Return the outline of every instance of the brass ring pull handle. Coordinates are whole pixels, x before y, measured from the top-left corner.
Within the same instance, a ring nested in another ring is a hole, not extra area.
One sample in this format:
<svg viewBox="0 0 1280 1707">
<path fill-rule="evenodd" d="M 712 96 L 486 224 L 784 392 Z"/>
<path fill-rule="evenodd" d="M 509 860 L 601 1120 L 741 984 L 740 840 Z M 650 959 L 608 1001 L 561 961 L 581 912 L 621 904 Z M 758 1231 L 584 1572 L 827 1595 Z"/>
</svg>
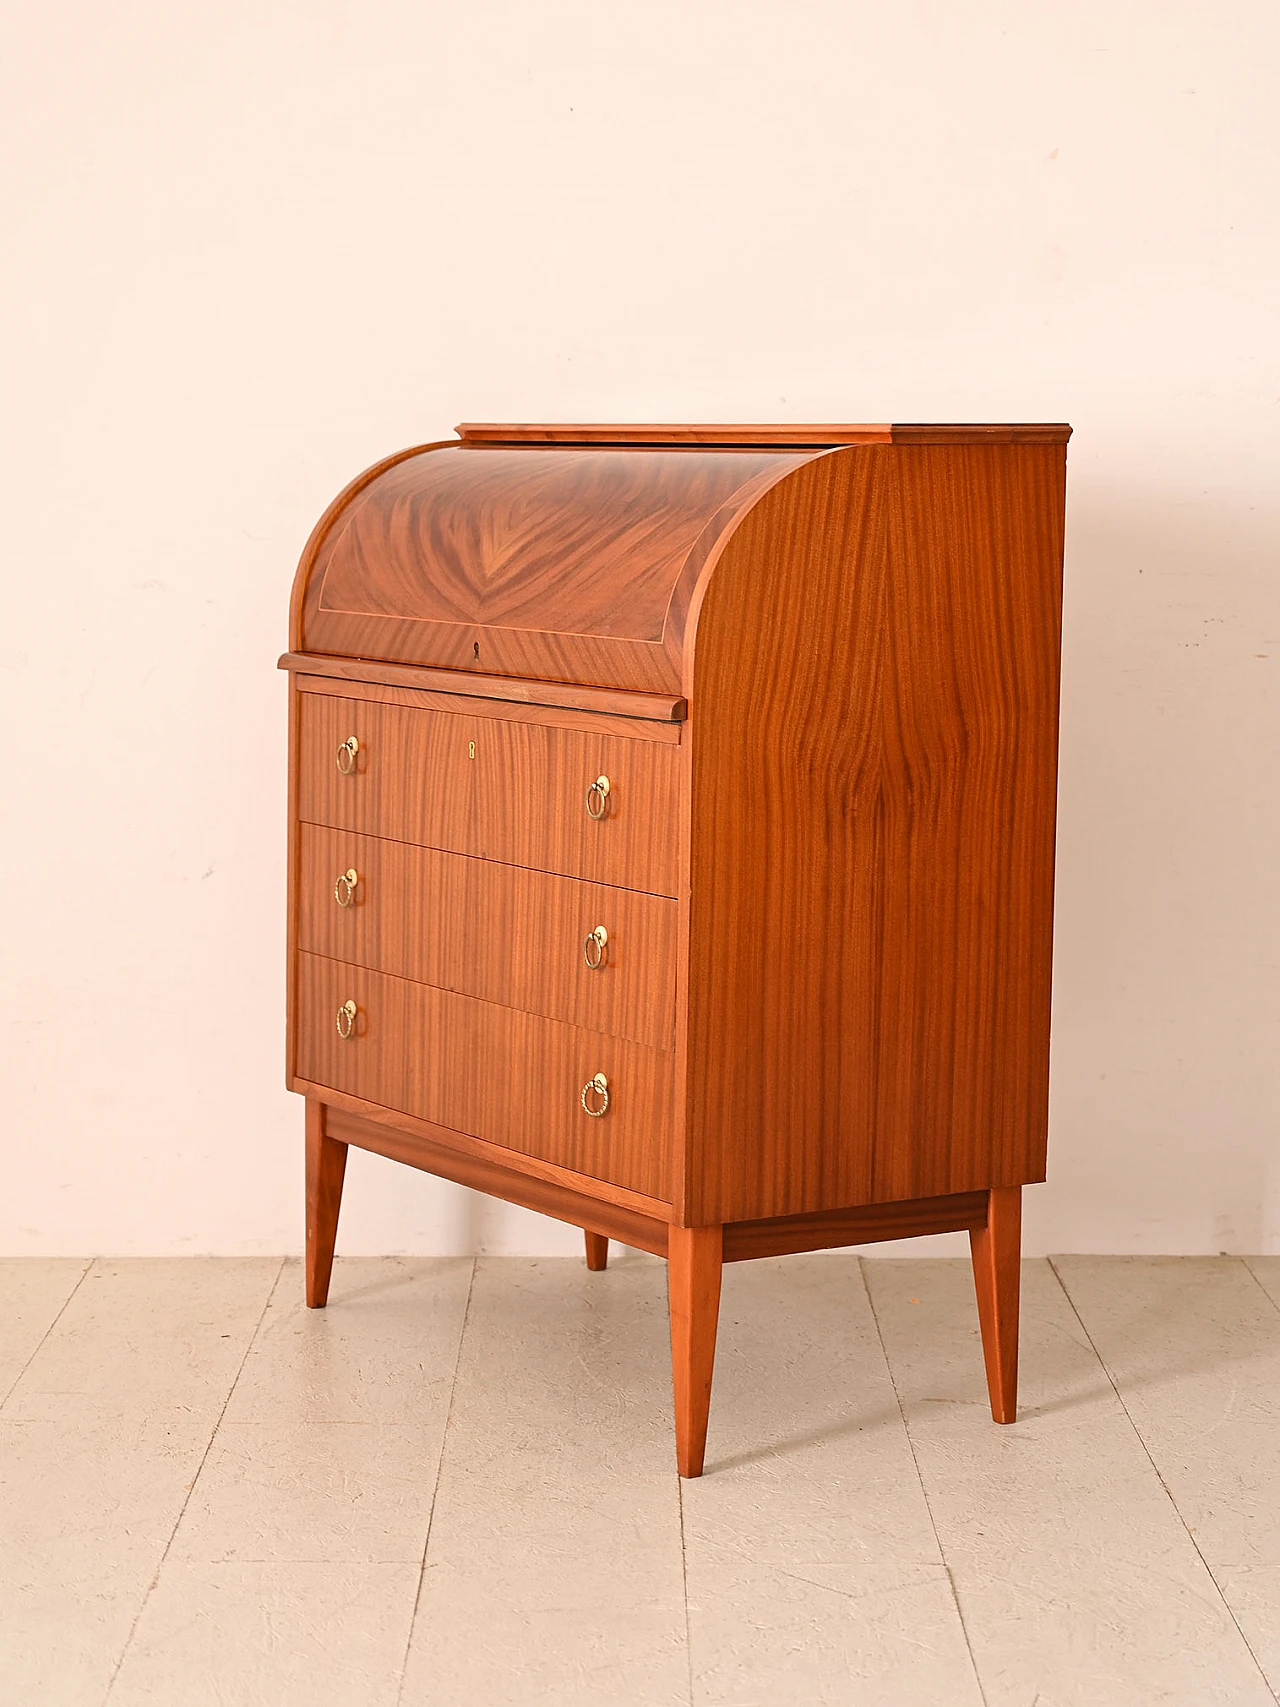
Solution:
<svg viewBox="0 0 1280 1707">
<path fill-rule="evenodd" d="M 334 884 L 334 894 L 337 904 L 341 907 L 346 908 L 351 906 L 355 897 L 355 892 L 359 879 L 355 868 L 351 868 L 339 875 Z"/>
<path fill-rule="evenodd" d="M 348 999 L 337 1011 L 336 1020 L 336 1026 L 339 1036 L 344 1040 L 349 1040 L 354 1036 L 355 1026 L 358 1010 L 356 1002 L 352 999 Z"/>
<path fill-rule="evenodd" d="M 597 926 L 584 938 L 583 955 L 587 967 L 593 970 L 602 969 L 607 958 L 608 932 L 604 926 Z"/>
<path fill-rule="evenodd" d="M 586 793 L 586 811 L 593 820 L 599 820 L 605 818 L 608 808 L 608 797 L 610 793 L 610 782 L 607 776 L 601 775 L 591 784 Z"/>
<path fill-rule="evenodd" d="M 359 744 L 356 736 L 351 736 L 345 741 L 340 743 L 336 751 L 336 762 L 338 770 L 345 776 L 353 774 L 356 768 L 356 758 L 359 748 Z"/>
<path fill-rule="evenodd" d="M 599 1118 L 605 1116 L 610 1104 L 610 1095 L 607 1077 L 602 1073 L 598 1073 L 583 1086 L 581 1094 L 581 1104 L 585 1113 L 592 1118 Z M 599 1102 L 599 1106 L 593 1107 L 589 1099 L 594 1096 Z"/>
</svg>

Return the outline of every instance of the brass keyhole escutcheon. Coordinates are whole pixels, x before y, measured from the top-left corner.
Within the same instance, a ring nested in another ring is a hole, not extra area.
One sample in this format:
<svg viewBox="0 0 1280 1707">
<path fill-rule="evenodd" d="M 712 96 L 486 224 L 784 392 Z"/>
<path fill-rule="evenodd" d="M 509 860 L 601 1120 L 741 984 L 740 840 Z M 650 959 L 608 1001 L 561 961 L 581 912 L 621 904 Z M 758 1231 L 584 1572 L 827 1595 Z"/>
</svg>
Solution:
<svg viewBox="0 0 1280 1707">
<path fill-rule="evenodd" d="M 592 970 L 601 969 L 605 964 L 607 956 L 608 934 L 607 929 L 602 925 L 594 928 L 586 937 L 583 944 L 583 955 L 587 967 Z"/>
<path fill-rule="evenodd" d="M 585 1113 L 592 1118 L 601 1118 L 607 1113 L 610 1103 L 610 1094 L 608 1081 L 604 1073 L 598 1073 L 583 1086 L 581 1094 L 581 1105 Z"/>
<path fill-rule="evenodd" d="M 589 816 L 594 820 L 604 819 L 608 810 L 608 799 L 611 787 L 609 778 L 602 774 L 589 787 L 586 793 L 586 809 Z"/>
<path fill-rule="evenodd" d="M 476 744 L 474 740 L 469 741 L 469 759 L 474 760 L 476 756 Z"/>
<path fill-rule="evenodd" d="M 359 879 L 355 868 L 349 868 L 346 872 L 339 875 L 335 881 L 334 888 L 335 899 L 340 907 L 346 908 L 352 905 L 355 897 L 355 892 Z"/>
<path fill-rule="evenodd" d="M 339 744 L 336 754 L 336 763 L 339 770 L 344 776 L 351 775 L 355 772 L 357 755 L 359 750 L 358 738 L 351 736 L 345 741 Z"/>
<path fill-rule="evenodd" d="M 336 1026 L 339 1036 L 344 1040 L 349 1040 L 353 1037 L 358 1010 L 356 1002 L 352 999 L 348 999 L 337 1011 L 336 1020 Z"/>
</svg>

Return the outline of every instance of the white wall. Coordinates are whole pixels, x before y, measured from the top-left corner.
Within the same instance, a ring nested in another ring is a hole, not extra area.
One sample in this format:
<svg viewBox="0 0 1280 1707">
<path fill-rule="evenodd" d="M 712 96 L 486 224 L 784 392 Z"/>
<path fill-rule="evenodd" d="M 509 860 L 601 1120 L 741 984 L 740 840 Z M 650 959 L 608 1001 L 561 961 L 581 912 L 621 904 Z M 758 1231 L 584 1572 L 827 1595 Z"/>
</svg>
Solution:
<svg viewBox="0 0 1280 1707">
<path fill-rule="evenodd" d="M 277 674 L 292 569 L 314 518 L 348 476 L 384 452 L 446 432 L 458 419 L 1072 420 L 1051 1184 L 1029 1195 L 1030 1248 L 1118 1251 L 1280 1250 L 1277 1078 L 1278 385 L 1275 89 L 1280 15 L 1272 0 L 710 3 L 688 0 L 287 5 L 49 1 L 8 11 L 0 84 L 5 193 L 3 480 L 3 1092 L 6 1162 L 0 1247 L 11 1252 L 267 1251 L 299 1246 L 301 1107 L 282 1087 L 285 683 Z M 565 1230 L 361 1155 L 349 1170 L 343 1249 L 578 1248 Z"/>
</svg>

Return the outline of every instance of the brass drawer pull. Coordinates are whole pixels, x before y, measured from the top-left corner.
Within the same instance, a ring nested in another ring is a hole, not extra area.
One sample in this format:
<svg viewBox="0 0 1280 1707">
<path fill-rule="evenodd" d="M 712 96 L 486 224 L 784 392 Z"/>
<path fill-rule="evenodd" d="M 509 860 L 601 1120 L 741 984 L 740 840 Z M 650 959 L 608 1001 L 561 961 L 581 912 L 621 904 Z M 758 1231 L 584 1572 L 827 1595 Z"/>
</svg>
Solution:
<svg viewBox="0 0 1280 1707">
<path fill-rule="evenodd" d="M 584 938 L 583 951 L 585 963 L 589 969 L 595 970 L 603 968 L 607 958 L 608 932 L 604 926 L 597 926 Z"/>
<path fill-rule="evenodd" d="M 610 781 L 606 775 L 600 775 L 589 787 L 586 794 L 586 809 L 589 816 L 595 820 L 604 819 L 608 809 L 608 797 L 610 793 Z"/>
<path fill-rule="evenodd" d="M 584 1111 L 592 1118 L 599 1118 L 605 1116 L 610 1104 L 610 1095 L 607 1077 L 602 1073 L 597 1073 L 583 1088 L 581 1094 L 581 1104 Z M 599 1107 L 592 1107 L 588 1098 L 593 1095 L 599 1099 Z"/>
<path fill-rule="evenodd" d="M 354 774 L 356 767 L 356 758 L 359 748 L 359 744 L 356 736 L 351 736 L 345 741 L 339 744 L 336 753 L 336 763 L 339 770 L 344 776 Z"/>
<path fill-rule="evenodd" d="M 339 1036 L 344 1040 L 349 1040 L 354 1036 L 355 1026 L 358 1010 L 356 1002 L 352 999 L 348 999 L 337 1011 L 336 1020 L 336 1026 Z"/>
<path fill-rule="evenodd" d="M 355 891 L 359 881 L 357 871 L 353 868 L 349 868 L 346 872 L 339 875 L 334 884 L 334 894 L 337 904 L 341 907 L 346 908 L 351 906 L 355 897 Z"/>
</svg>

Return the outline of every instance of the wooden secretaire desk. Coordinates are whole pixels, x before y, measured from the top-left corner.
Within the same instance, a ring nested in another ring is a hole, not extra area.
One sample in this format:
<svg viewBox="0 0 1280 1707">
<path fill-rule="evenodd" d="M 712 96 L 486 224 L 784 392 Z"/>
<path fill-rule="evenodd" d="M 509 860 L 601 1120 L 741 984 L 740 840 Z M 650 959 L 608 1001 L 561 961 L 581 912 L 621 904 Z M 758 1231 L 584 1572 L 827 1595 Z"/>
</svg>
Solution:
<svg viewBox="0 0 1280 1707">
<path fill-rule="evenodd" d="M 582 1226 L 590 1267 L 603 1269 L 610 1237 L 668 1258 L 679 1471 L 697 1476 L 703 1464 L 722 1262 L 953 1229 L 970 1230 L 992 1414 L 1015 1416 L 1021 1185 L 1045 1177 L 1065 426 L 758 427 L 466 426 L 456 440 L 392 456 L 352 482 L 315 527 L 296 576 L 291 621 L 289 1084 L 306 1096 L 307 1302 L 326 1300 L 347 1146 L 356 1145 Z"/>
</svg>

